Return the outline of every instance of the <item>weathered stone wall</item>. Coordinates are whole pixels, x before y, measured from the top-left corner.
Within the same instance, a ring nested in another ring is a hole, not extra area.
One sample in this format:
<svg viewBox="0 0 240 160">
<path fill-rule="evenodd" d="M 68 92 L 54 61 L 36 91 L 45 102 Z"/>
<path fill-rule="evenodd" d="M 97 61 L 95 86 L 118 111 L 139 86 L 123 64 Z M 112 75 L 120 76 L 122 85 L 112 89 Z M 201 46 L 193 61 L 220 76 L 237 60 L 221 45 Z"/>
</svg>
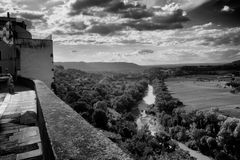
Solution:
<svg viewBox="0 0 240 160">
<path fill-rule="evenodd" d="M 77 113 L 73 110 L 53 93 L 44 83 L 38 80 L 34 80 L 35 90 L 37 95 L 38 107 L 38 118 L 40 130 L 41 135 L 43 143 L 43 151 L 45 159 L 54 160 L 52 159 L 63 160 L 130 160 L 131 158 L 125 153 L 114 143 L 103 135 L 103 133 L 98 130 L 91 125 Z M 23 82 L 30 84 L 25 79 Z"/>
<path fill-rule="evenodd" d="M 8 69 L 8 73 L 12 73 L 10 74 L 15 75 L 15 60 L 16 56 L 14 48 L 14 45 L 11 46 L 7 44 L 1 40 L 0 41 L 0 53 L 1 51 L 0 56 L 1 56 L 0 59 L 0 73 L 6 73 L 5 70 Z"/>
<path fill-rule="evenodd" d="M 53 80 L 53 76 L 54 78 L 53 71 L 53 47 L 52 40 L 48 40 L 28 39 L 18 39 L 16 42 L 17 47 L 20 51 L 20 71 L 18 74 L 19 76 L 26 77 L 32 79 L 38 79 L 44 82 L 49 88 Z"/>
</svg>

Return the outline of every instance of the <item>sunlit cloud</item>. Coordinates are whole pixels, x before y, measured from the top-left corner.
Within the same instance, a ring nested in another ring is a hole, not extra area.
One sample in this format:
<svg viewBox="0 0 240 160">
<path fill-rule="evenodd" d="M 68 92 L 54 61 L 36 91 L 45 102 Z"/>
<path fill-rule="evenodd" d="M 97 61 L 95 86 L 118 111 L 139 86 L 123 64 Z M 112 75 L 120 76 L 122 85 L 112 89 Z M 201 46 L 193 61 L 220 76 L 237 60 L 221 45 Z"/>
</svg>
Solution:
<svg viewBox="0 0 240 160">
<path fill-rule="evenodd" d="M 235 10 L 229 7 L 230 6 L 225 5 L 221 10 L 221 12 L 233 12 Z"/>
</svg>

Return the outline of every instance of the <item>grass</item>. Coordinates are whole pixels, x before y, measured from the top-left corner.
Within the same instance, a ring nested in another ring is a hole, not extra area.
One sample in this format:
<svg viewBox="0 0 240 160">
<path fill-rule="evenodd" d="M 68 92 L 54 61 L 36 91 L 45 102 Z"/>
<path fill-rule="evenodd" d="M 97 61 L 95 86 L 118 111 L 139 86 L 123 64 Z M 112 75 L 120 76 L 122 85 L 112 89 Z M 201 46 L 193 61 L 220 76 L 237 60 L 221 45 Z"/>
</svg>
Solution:
<svg viewBox="0 0 240 160">
<path fill-rule="evenodd" d="M 220 110 L 220 113 L 224 114 L 223 115 L 232 117 L 239 118 L 240 120 L 240 109 L 234 108 L 232 109 L 226 109 Z"/>
<path fill-rule="evenodd" d="M 240 95 L 238 94 L 234 94 L 230 93 L 231 88 L 224 88 L 224 85 L 226 82 L 215 79 L 207 80 L 207 79 L 199 81 L 199 77 L 192 77 L 188 78 L 174 78 L 168 79 L 166 82 L 166 86 L 167 84 L 169 90 L 173 97 L 177 98 L 181 101 L 186 105 L 185 108 L 187 110 L 207 110 L 213 107 L 217 107 L 221 110 L 225 110 L 225 112 L 230 114 L 235 116 L 239 115 L 240 117 L 240 109 L 235 109 L 236 107 L 240 107 Z M 234 110 L 238 110 L 238 114 L 234 115 Z"/>
</svg>

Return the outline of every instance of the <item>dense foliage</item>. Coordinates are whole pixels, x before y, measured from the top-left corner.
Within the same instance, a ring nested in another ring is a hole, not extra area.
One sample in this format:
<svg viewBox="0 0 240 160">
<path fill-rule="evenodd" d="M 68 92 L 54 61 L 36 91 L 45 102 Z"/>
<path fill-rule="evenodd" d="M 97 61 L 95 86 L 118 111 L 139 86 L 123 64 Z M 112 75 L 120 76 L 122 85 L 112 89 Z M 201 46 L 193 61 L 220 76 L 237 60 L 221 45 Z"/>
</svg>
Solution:
<svg viewBox="0 0 240 160">
<path fill-rule="evenodd" d="M 240 72 L 239 71 L 240 65 L 239 61 L 237 61 L 235 62 L 226 64 L 212 65 L 189 66 L 176 67 L 175 70 L 176 71 L 175 74 L 179 76 L 182 75 L 207 74 L 213 75 L 220 74 L 231 73 L 235 75 L 236 76 L 240 76 Z"/>
<path fill-rule="evenodd" d="M 214 158 L 217 160 L 236 160 L 240 159 L 240 153 L 238 152 L 240 149 L 240 120 L 238 119 L 227 117 L 220 114 L 217 109 L 209 111 L 197 111 L 187 112 L 181 108 L 183 105 L 179 100 L 175 99 L 169 94 L 167 89 L 163 80 L 155 80 L 153 81 L 156 97 L 156 102 L 154 107 L 154 111 L 159 113 L 159 122 L 165 127 L 166 131 L 170 134 L 172 138 L 187 144 L 187 146 L 195 150 L 197 150 L 206 155 Z"/>
<path fill-rule="evenodd" d="M 77 112 L 83 116 L 86 120 L 93 124 L 97 127 L 103 129 L 107 129 L 111 130 L 112 125 L 108 125 L 108 123 L 111 123 L 116 115 L 112 111 L 116 111 L 121 114 L 125 115 L 123 114 L 130 112 L 132 108 L 136 106 L 139 100 L 141 100 L 144 95 L 148 85 L 147 81 L 140 78 L 136 80 L 132 80 L 132 77 L 129 77 L 129 75 L 119 74 L 114 74 L 106 73 L 102 74 L 88 73 L 73 69 L 64 70 L 61 66 L 57 66 L 55 70 L 55 93 L 68 104 Z"/>
<path fill-rule="evenodd" d="M 117 143 L 120 147 L 131 155 L 136 159 L 150 160 L 157 159 L 190 159 L 189 155 L 178 148 L 171 140 L 168 134 L 164 133 L 160 133 L 155 136 L 151 135 L 146 128 L 138 132 L 135 121 L 137 115 L 134 115 L 132 111 L 142 99 L 148 86 L 148 80 L 144 79 L 150 75 L 130 73 L 126 74 L 118 73 L 88 73 L 73 69 L 69 69 L 65 70 L 62 66 L 57 66 L 55 70 L 55 78 L 54 89 L 55 93 L 78 113 L 90 123 L 104 132 L 113 142 Z"/>
</svg>

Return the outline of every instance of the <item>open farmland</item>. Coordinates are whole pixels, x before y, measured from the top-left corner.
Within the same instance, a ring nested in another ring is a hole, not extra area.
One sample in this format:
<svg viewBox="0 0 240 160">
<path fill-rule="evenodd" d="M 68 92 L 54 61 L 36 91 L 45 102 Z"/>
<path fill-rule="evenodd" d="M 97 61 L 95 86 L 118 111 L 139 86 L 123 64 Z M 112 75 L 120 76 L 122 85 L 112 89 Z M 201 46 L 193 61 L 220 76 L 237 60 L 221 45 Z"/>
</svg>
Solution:
<svg viewBox="0 0 240 160">
<path fill-rule="evenodd" d="M 238 94 L 234 94 L 230 93 L 231 88 L 226 88 L 225 85 L 226 81 L 223 81 L 216 78 L 218 77 L 211 77 L 206 79 L 206 77 L 202 78 L 198 77 L 191 77 L 189 78 L 183 77 L 179 78 L 171 78 L 166 80 L 166 84 L 169 90 L 173 97 L 177 98 L 181 101 L 187 106 L 184 107 L 188 110 L 193 110 L 197 109 L 200 110 L 204 110 L 209 109 L 213 107 L 217 107 L 222 110 L 226 110 L 230 109 L 232 113 L 234 110 L 236 114 L 238 111 L 239 113 L 238 115 L 240 115 L 240 110 L 236 108 L 240 107 L 240 95 Z M 236 115 L 232 116 L 236 117 Z"/>
</svg>

